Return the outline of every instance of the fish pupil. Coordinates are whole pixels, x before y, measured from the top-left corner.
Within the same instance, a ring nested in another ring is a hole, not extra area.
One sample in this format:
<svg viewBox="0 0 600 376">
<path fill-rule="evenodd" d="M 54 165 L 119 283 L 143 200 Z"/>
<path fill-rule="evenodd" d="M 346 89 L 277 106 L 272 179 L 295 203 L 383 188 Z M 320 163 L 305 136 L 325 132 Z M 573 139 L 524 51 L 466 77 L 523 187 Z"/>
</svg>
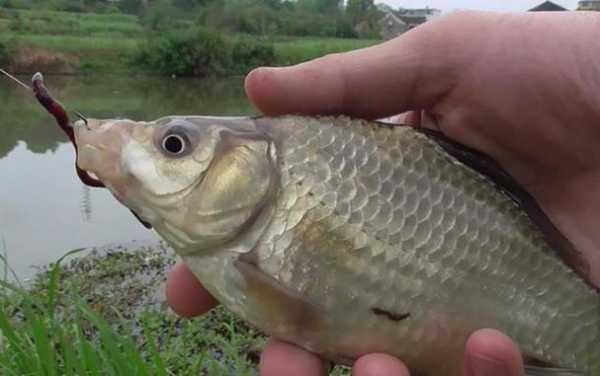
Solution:
<svg viewBox="0 0 600 376">
<path fill-rule="evenodd" d="M 169 135 L 164 139 L 163 144 L 163 148 L 168 152 L 174 154 L 180 154 L 184 149 L 184 141 L 180 136 L 174 135 Z"/>
</svg>

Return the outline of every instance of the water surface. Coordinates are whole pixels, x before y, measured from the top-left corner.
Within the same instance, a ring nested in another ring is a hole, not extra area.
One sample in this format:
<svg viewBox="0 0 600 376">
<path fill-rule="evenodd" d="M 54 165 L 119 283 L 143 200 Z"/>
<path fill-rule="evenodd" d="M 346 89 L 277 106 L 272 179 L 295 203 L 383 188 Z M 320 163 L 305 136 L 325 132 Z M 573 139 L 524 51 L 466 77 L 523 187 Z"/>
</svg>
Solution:
<svg viewBox="0 0 600 376">
<path fill-rule="evenodd" d="M 144 229 L 128 210 L 120 205 L 106 190 L 85 187 L 76 177 L 74 169 L 74 150 L 52 119 L 24 88 L 0 77 L 0 250 L 6 254 L 10 264 L 20 278 L 26 278 L 36 271 L 35 267 L 52 262 L 69 250 L 77 248 L 155 242 L 159 238 L 154 232 Z M 138 120 L 149 120 L 168 115 L 248 115 L 254 113 L 244 94 L 242 78 L 222 80 L 206 80 L 106 77 L 47 77 L 46 83 L 53 95 L 71 111 L 76 110 L 90 117 L 125 117 Z M 25 82 L 29 77 L 22 77 Z"/>
</svg>

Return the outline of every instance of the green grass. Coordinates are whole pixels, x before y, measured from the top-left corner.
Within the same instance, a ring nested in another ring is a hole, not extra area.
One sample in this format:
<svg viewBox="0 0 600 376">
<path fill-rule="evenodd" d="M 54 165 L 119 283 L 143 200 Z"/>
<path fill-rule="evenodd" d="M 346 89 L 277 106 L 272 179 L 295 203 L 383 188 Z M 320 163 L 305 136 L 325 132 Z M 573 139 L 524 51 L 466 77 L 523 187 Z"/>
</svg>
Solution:
<svg viewBox="0 0 600 376">
<path fill-rule="evenodd" d="M 277 58 L 278 65 L 285 65 L 296 64 L 308 60 L 323 56 L 327 54 L 338 53 L 360 48 L 371 46 L 381 41 L 375 40 L 347 39 L 326 38 L 299 38 L 274 42 L 275 51 Z"/>
<path fill-rule="evenodd" d="M 66 264 L 65 259 L 80 250 L 70 252 L 37 276 L 28 288 L 7 281 L 8 270 L 5 263 L 1 268 L 5 276 L 0 282 L 0 375 L 212 375 L 256 375 L 259 354 L 266 341 L 265 337 L 239 320 L 222 307 L 215 308 L 205 316 L 191 320 L 179 318 L 166 308 L 162 294 L 157 294 L 165 277 L 165 272 L 173 263 L 173 256 L 163 248 L 111 249 L 104 253 L 93 251 Z M 349 376 L 349 369 L 337 366 L 330 375 Z"/>
<path fill-rule="evenodd" d="M 61 260 L 60 259 L 48 273 L 48 288 L 45 298 L 36 297 L 16 285 L 4 281 L 0 282 L 2 302 L 0 312 L 0 330 L 3 339 L 0 354 L 0 367 L 5 375 L 85 375 L 103 373 L 117 375 L 135 374 L 140 375 L 167 375 L 165 368 L 150 331 L 145 331 L 148 351 L 148 356 L 144 357 L 137 349 L 133 341 L 113 330 L 109 324 L 99 316 L 80 298 L 71 297 L 70 301 L 75 317 L 68 324 L 58 319 L 56 315 L 58 299 L 57 291 Z M 90 335 L 91 330 L 95 335 Z"/>
<path fill-rule="evenodd" d="M 25 34 L 25 35 L 8 32 L 0 34 L 0 40 L 5 41 L 14 41 L 28 45 L 31 45 L 57 52 L 78 53 L 92 52 L 99 50 L 117 50 L 126 53 L 132 52 L 137 46 L 139 38 L 121 38 L 97 37 L 73 36 L 66 36 Z"/>
<path fill-rule="evenodd" d="M 0 31 L 14 31 L 26 33 L 45 34 L 60 35 L 58 34 L 94 36 L 96 33 L 109 32 L 114 31 L 123 36 L 141 36 L 143 33 L 143 29 L 139 23 L 137 17 L 123 14 L 107 14 L 79 13 L 55 11 L 39 10 L 10 10 L 0 11 Z"/>
<path fill-rule="evenodd" d="M 106 257 L 94 258 L 94 270 L 88 264 L 77 272 L 72 268 L 62 269 L 60 260 L 38 278 L 31 289 L 26 290 L 5 280 L 0 282 L 0 375 L 169 375 L 174 374 L 251 375 L 256 373 L 256 352 L 264 342 L 263 337 L 220 308 L 199 320 L 183 320 L 164 309 L 140 306 L 133 302 L 143 288 L 150 295 L 157 286 L 129 285 L 119 297 L 114 284 L 123 287 L 125 275 L 148 262 L 158 262 L 155 254 L 146 252 L 129 254 L 115 252 Z M 127 310 L 128 305 L 136 306 L 136 310 Z"/>
<path fill-rule="evenodd" d="M 26 10 L 0 9 L 0 42 L 67 55 L 67 60 L 79 61 L 78 73 L 127 73 L 137 69 L 132 62 L 135 54 L 147 34 L 135 15 L 111 14 L 78 13 L 42 10 Z M 294 64 L 332 53 L 342 52 L 375 44 L 377 40 L 342 39 L 330 38 L 298 38 L 276 36 L 267 38 L 266 42 L 272 43 L 275 49 L 275 65 L 287 65 Z M 183 29 L 190 28 L 188 24 L 180 23 Z M 253 39 L 257 36 L 245 36 Z"/>
</svg>

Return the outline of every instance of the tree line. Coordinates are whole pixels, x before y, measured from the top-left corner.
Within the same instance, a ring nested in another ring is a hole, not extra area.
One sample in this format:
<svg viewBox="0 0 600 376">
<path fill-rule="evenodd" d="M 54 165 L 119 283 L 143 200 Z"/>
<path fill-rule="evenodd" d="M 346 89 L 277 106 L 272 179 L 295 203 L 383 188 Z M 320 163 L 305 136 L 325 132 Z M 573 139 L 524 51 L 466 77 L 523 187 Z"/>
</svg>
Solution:
<svg viewBox="0 0 600 376">
<path fill-rule="evenodd" d="M 373 0 L 251 0 L 120 0 L 116 1 L 98 0 L 0 0 L 0 7 L 34 9 L 42 8 L 78 12 L 123 13 L 137 15 L 145 27 L 153 31 L 159 31 L 181 27 L 187 23 L 192 23 L 197 26 L 203 26 L 226 32 L 266 36 L 271 35 L 310 36 L 353 38 L 379 38 L 378 20 L 382 16 L 375 6 Z"/>
</svg>

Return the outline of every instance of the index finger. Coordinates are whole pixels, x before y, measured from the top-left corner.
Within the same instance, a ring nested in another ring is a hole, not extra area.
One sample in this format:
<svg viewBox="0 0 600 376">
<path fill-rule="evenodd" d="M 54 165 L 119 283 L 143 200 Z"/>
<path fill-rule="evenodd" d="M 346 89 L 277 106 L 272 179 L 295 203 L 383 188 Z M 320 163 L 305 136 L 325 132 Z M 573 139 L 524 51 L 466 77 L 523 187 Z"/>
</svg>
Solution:
<svg viewBox="0 0 600 376">
<path fill-rule="evenodd" d="M 166 297 L 169 305 L 175 313 L 185 317 L 192 317 L 200 315 L 206 312 L 216 306 L 217 302 L 202 285 L 195 276 L 183 263 L 178 262 L 168 274 L 166 286 Z"/>
</svg>

